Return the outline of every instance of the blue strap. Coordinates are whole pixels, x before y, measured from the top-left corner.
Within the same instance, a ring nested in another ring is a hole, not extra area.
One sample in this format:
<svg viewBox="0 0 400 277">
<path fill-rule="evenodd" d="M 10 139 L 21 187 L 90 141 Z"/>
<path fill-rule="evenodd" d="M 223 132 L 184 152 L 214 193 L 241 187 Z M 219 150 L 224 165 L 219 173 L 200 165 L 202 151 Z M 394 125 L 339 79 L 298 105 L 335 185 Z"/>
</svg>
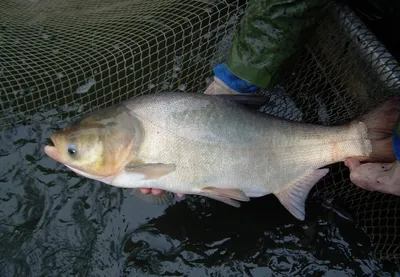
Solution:
<svg viewBox="0 0 400 277">
<path fill-rule="evenodd" d="M 393 137 L 393 149 L 395 156 L 398 161 L 400 161 L 400 138 L 397 132 L 395 130 Z"/>
<path fill-rule="evenodd" d="M 251 84 L 241 79 L 233 74 L 227 67 L 226 63 L 225 63 L 218 65 L 213 68 L 213 71 L 216 77 L 220 79 L 225 84 L 232 89 L 240 93 L 252 93 L 256 92 L 259 88 L 259 87 Z"/>
</svg>

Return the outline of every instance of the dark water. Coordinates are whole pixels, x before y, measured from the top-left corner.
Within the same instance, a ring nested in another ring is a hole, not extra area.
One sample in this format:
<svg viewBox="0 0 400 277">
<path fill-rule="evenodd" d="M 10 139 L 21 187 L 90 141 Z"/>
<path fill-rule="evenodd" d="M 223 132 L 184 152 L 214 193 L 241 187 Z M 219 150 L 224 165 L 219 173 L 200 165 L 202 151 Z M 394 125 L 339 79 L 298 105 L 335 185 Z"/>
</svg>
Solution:
<svg viewBox="0 0 400 277">
<path fill-rule="evenodd" d="M 297 221 L 280 205 L 273 195 L 255 200 L 239 209 L 211 200 L 198 197 L 189 197 L 170 206 L 152 206 L 133 198 L 127 190 L 115 188 L 76 175 L 63 166 L 48 158 L 43 152 L 43 147 L 53 128 L 63 126 L 62 119 L 56 117 L 57 112 L 53 111 L 27 120 L 21 125 L 2 130 L 0 134 L 0 276 L 202 276 L 396 276 L 386 267 L 372 258 L 372 252 L 366 235 L 349 220 L 313 201 L 307 205 L 307 220 L 303 222 Z"/>
</svg>

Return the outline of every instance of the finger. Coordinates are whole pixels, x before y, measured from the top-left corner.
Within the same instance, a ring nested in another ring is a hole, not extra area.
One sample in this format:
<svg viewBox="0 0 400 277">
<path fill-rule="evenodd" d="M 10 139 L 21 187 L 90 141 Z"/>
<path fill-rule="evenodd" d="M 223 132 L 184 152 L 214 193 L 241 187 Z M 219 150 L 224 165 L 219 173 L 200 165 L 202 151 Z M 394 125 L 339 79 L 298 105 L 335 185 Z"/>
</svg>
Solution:
<svg viewBox="0 0 400 277">
<path fill-rule="evenodd" d="M 209 95 L 213 95 L 215 91 L 214 86 L 214 82 L 209 85 L 204 93 L 204 94 Z"/>
<path fill-rule="evenodd" d="M 152 189 L 146 188 L 140 188 L 141 193 L 145 194 L 149 194 L 151 190 Z"/>
<path fill-rule="evenodd" d="M 357 160 L 353 158 L 346 158 L 345 161 L 345 166 L 347 166 L 350 170 L 350 171 L 354 170 L 360 166 L 360 162 Z"/>
<path fill-rule="evenodd" d="M 177 195 L 180 199 L 181 198 L 185 195 L 181 193 L 177 193 Z"/>
<path fill-rule="evenodd" d="M 164 191 L 160 189 L 156 189 L 154 187 L 151 191 L 153 195 L 161 195 Z"/>
</svg>

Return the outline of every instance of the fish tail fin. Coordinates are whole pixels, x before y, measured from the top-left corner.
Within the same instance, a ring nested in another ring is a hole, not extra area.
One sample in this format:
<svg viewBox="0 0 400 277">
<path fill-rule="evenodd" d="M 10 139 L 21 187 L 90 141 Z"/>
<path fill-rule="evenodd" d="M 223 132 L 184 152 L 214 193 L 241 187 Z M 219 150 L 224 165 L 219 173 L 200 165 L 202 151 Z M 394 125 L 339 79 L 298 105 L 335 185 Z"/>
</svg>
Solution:
<svg viewBox="0 0 400 277">
<path fill-rule="evenodd" d="M 361 122 L 365 123 L 367 130 L 367 138 L 370 139 L 372 151 L 368 157 L 363 159 L 364 162 L 393 162 L 395 159 L 392 142 L 394 132 L 399 119 L 400 111 L 400 97 L 393 97 L 366 114 L 361 118 Z"/>
</svg>

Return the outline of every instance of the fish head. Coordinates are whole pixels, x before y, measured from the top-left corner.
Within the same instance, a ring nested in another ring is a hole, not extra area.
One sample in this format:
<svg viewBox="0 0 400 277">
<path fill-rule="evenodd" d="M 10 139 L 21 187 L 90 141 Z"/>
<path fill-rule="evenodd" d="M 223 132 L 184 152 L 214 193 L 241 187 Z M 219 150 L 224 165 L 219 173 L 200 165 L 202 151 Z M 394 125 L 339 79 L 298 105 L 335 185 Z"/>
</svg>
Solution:
<svg viewBox="0 0 400 277">
<path fill-rule="evenodd" d="M 45 153 L 51 158 L 63 164 L 76 173 L 92 179 L 98 180 L 108 183 L 120 172 L 124 165 L 134 158 L 137 152 L 141 139 L 141 126 L 139 120 L 131 114 L 127 108 L 123 105 L 119 105 L 99 110 L 99 111 L 85 117 L 81 120 L 71 124 L 64 129 L 53 133 L 50 138 L 54 145 L 46 145 L 44 149 Z"/>
</svg>

